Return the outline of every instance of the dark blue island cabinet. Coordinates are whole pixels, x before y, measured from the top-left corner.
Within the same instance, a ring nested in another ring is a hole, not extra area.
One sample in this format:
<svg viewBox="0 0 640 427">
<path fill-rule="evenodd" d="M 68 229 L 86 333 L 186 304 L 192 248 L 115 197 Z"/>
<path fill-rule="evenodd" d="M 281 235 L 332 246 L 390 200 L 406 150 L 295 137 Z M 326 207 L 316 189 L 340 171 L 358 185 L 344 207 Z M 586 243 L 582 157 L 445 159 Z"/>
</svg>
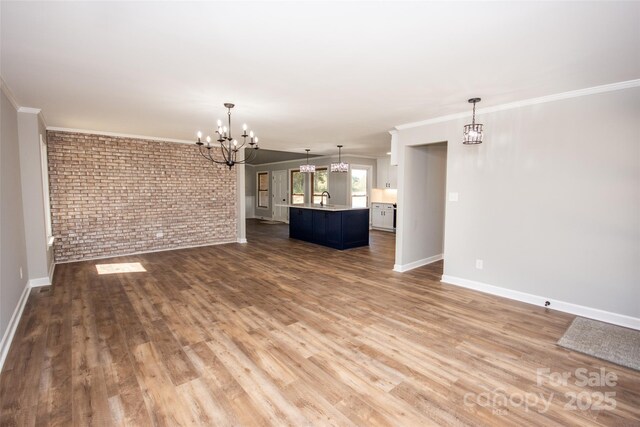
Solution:
<svg viewBox="0 0 640 427">
<path fill-rule="evenodd" d="M 361 209 L 330 210 L 326 208 L 298 208 L 290 207 L 289 224 L 290 238 L 302 240 L 342 250 L 362 246 L 367 246 L 369 242 L 369 209 Z"/>
</svg>

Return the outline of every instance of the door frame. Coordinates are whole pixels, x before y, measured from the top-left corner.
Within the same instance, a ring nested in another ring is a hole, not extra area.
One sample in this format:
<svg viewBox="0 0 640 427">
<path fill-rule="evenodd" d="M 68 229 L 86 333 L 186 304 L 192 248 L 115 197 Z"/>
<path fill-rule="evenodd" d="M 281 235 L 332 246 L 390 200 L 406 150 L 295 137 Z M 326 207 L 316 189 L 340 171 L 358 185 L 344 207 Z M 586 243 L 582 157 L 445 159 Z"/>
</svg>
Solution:
<svg viewBox="0 0 640 427">
<path fill-rule="evenodd" d="M 271 193 L 272 197 L 271 204 L 272 220 L 276 221 L 280 221 L 282 219 L 276 217 L 275 213 L 276 211 L 276 203 L 280 204 L 282 203 L 289 204 L 289 183 L 288 170 L 285 169 L 281 170 L 271 171 L 271 184 L 272 191 Z M 285 175 L 284 176 L 284 185 L 283 189 L 285 202 L 277 202 L 276 198 L 281 199 L 276 194 L 276 176 L 281 174 Z M 288 223 L 289 221 L 288 208 L 286 208 L 283 222 Z"/>
<path fill-rule="evenodd" d="M 349 168 L 348 183 L 347 182 L 348 190 L 348 198 L 347 202 L 350 207 L 352 204 L 352 187 L 351 183 L 352 177 L 352 169 L 367 169 L 367 197 L 366 204 L 369 209 L 371 205 L 371 199 L 373 172 L 373 165 L 365 165 L 351 164 Z"/>
</svg>

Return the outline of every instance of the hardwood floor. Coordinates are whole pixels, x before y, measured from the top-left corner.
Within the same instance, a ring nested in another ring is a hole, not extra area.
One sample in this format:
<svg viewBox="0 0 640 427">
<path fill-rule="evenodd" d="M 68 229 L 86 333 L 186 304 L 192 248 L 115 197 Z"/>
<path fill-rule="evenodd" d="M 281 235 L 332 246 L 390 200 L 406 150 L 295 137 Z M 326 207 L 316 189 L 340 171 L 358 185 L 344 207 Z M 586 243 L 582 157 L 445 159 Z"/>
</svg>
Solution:
<svg viewBox="0 0 640 427">
<path fill-rule="evenodd" d="M 0 378 L 1 426 L 60 425 L 391 425 L 640 425 L 640 373 L 555 346 L 574 316 L 441 284 L 441 262 L 401 274 L 392 271 L 394 234 L 372 231 L 371 246 L 342 252 L 286 238 L 286 226 L 257 224 L 256 220 L 249 223 L 249 242 L 58 265 L 53 287 L 32 291 Z M 603 368 L 617 375 L 616 386 L 578 386 L 574 375 L 563 385 L 553 373 L 574 372 L 578 367 L 594 373 Z M 581 406 L 605 392 L 614 392 L 615 410 L 571 409 L 564 407 L 582 391 Z M 147 272 L 97 275 L 96 264 L 140 262 Z M 537 369 L 546 369 L 542 383 L 537 385 Z M 552 401 L 546 412 L 542 399 Z"/>
</svg>

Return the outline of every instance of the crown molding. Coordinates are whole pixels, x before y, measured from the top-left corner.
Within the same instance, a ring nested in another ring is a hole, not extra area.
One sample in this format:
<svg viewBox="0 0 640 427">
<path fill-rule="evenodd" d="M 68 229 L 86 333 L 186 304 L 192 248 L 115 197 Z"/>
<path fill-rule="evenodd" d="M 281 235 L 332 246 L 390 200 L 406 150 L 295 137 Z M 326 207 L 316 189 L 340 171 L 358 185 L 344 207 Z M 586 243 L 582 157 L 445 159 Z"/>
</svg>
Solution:
<svg viewBox="0 0 640 427">
<path fill-rule="evenodd" d="M 140 135 L 121 133 L 101 131 L 94 130 L 80 129 L 60 127 L 54 127 L 46 126 L 47 131 L 74 133 L 88 134 L 106 136 L 129 138 L 136 139 L 178 143 L 187 144 L 195 144 L 195 140 L 191 141 L 187 140 L 171 138 L 167 138 L 152 136 Z"/>
<path fill-rule="evenodd" d="M 13 94 L 8 86 L 2 77 L 0 75 L 0 89 L 5 95 L 8 99 L 14 108 L 17 110 L 20 108 Z"/>
<path fill-rule="evenodd" d="M 46 128 L 46 122 L 43 114 L 41 109 L 20 106 L 15 98 L 15 97 L 2 77 L 0 75 L 0 90 L 3 92 L 17 112 L 30 113 L 34 114 L 38 114 L 44 125 Z"/>
<path fill-rule="evenodd" d="M 16 110 L 21 113 L 36 114 L 36 115 L 41 113 L 41 109 L 28 107 L 20 107 Z"/>
<path fill-rule="evenodd" d="M 608 92 L 632 88 L 640 86 L 640 79 L 635 79 L 626 81 L 603 85 L 539 97 L 484 108 L 476 109 L 476 115 L 490 113 L 519 108 L 532 105 L 540 104 L 573 98 Z M 444 122 L 472 116 L 472 112 L 468 111 L 463 113 L 456 113 L 416 122 L 407 123 L 395 126 L 395 129 L 402 130 Z"/>
</svg>

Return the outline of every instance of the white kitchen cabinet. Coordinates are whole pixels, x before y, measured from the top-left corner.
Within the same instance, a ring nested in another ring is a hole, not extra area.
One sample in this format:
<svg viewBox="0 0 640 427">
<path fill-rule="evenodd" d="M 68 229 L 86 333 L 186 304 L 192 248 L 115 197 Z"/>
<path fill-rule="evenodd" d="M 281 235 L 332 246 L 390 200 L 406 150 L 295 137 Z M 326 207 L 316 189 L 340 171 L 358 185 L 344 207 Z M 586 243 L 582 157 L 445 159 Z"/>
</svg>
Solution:
<svg viewBox="0 0 640 427">
<path fill-rule="evenodd" d="M 377 188 L 388 189 L 397 189 L 397 165 L 390 165 L 390 161 L 388 157 L 382 158 L 377 158 Z"/>
<path fill-rule="evenodd" d="M 393 223 L 393 219 L 394 211 L 393 204 L 387 203 L 373 203 L 371 211 L 372 219 L 372 228 L 389 231 L 394 231 Z"/>
</svg>

